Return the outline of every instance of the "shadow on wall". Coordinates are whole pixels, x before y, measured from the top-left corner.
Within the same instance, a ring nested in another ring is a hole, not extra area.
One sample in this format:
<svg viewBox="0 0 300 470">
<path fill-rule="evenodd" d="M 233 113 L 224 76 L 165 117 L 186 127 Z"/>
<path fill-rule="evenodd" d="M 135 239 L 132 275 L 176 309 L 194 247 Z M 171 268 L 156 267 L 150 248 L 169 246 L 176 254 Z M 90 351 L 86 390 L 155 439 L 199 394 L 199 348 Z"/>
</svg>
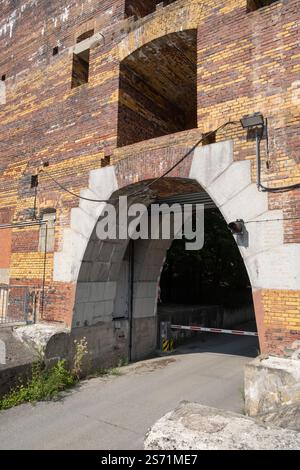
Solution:
<svg viewBox="0 0 300 470">
<path fill-rule="evenodd" d="M 197 29 L 193 29 L 166 35 L 147 44 L 134 52 L 122 61 L 120 67 L 120 91 L 118 121 L 118 146 L 121 147 L 145 140 L 197 127 Z"/>
<path fill-rule="evenodd" d="M 178 0 L 125 0 L 125 17 L 129 17 L 133 16 L 138 19 L 148 15 L 152 13 L 156 10 L 156 5 L 160 4 L 161 5 L 166 6 L 173 3 Z"/>
</svg>

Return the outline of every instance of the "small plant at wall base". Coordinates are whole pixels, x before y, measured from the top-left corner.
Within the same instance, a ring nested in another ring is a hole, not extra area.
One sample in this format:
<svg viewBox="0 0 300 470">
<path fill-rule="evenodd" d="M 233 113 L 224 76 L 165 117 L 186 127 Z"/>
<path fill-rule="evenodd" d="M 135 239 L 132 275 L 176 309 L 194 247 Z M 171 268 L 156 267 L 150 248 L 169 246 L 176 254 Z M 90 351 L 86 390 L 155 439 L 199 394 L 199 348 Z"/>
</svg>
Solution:
<svg viewBox="0 0 300 470">
<path fill-rule="evenodd" d="M 52 368 L 47 369 L 43 358 L 40 358 L 39 361 L 33 364 L 31 378 L 26 382 L 21 384 L 12 390 L 0 400 L 0 410 L 8 409 L 26 402 L 32 402 L 50 400 L 56 397 L 60 392 L 69 388 L 77 384 L 82 373 L 81 369 L 84 356 L 88 354 L 86 338 L 80 340 L 75 342 L 75 352 L 73 360 L 73 367 L 69 369 L 65 360 L 59 360 Z"/>
<path fill-rule="evenodd" d="M 80 340 L 75 340 L 74 342 L 75 348 L 75 352 L 73 360 L 73 364 L 72 373 L 74 377 L 78 380 L 79 380 L 82 374 L 82 365 L 83 359 L 88 353 L 87 339 L 84 337 Z"/>
</svg>

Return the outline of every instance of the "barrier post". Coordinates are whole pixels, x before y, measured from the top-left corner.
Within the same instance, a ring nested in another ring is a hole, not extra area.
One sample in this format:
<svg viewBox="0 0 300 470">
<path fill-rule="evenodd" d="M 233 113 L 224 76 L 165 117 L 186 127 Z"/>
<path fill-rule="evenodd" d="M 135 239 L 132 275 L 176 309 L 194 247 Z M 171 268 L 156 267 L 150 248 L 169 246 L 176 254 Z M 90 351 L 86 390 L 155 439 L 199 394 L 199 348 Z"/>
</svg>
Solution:
<svg viewBox="0 0 300 470">
<path fill-rule="evenodd" d="M 162 353 L 166 353 L 172 351 L 174 348 L 174 342 L 171 333 L 171 322 L 167 321 L 163 321 L 165 322 L 160 322 L 160 349 Z"/>
</svg>

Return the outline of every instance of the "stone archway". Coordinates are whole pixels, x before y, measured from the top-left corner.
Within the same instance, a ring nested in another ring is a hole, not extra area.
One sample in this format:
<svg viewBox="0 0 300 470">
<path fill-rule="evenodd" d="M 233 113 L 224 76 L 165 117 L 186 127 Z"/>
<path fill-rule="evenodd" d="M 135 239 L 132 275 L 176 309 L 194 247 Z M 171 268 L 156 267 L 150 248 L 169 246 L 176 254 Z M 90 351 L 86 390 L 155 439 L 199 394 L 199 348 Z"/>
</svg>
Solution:
<svg viewBox="0 0 300 470">
<path fill-rule="evenodd" d="M 176 171 L 176 175 L 198 183 L 213 199 L 227 222 L 240 218 L 247 221 L 248 245 L 239 247 L 252 285 L 261 350 L 266 351 L 264 347 L 264 311 L 261 301 L 263 291 L 271 289 L 296 289 L 299 282 L 299 273 L 296 265 L 289 262 L 295 256 L 294 247 L 283 242 L 282 210 L 269 211 L 267 194 L 259 192 L 251 179 L 251 167 L 249 161 L 233 161 L 233 141 L 225 141 L 199 148 Z M 114 305 L 117 289 L 118 273 L 128 245 L 122 241 L 101 242 L 95 238 L 95 226 L 99 216 L 106 204 L 81 201 L 79 208 L 72 209 L 70 229 L 65 229 L 63 250 L 55 255 L 55 272 L 58 279 L 76 284 L 76 298 L 72 325 L 75 330 L 100 325 L 105 328 L 111 328 Z M 109 199 L 113 193 L 134 183 L 140 184 L 147 179 L 148 171 L 141 155 L 134 158 L 120 161 L 115 165 L 91 172 L 89 187 L 81 193 L 86 196 Z M 156 165 L 153 166 L 152 178 L 160 175 L 162 165 L 171 166 L 172 161 L 178 159 L 177 153 L 173 155 L 170 147 L 168 151 L 168 162 L 164 161 L 165 156 L 162 151 L 156 151 L 154 156 Z M 275 261 L 281 265 L 283 270 L 288 261 L 290 269 L 284 275 L 278 270 L 273 269 Z M 151 292 L 152 306 L 156 303 L 155 274 L 152 281 Z M 163 258 L 161 252 L 156 267 L 158 277 Z M 128 335 L 128 327 L 121 324 L 120 328 L 126 330 L 125 336 Z"/>
</svg>

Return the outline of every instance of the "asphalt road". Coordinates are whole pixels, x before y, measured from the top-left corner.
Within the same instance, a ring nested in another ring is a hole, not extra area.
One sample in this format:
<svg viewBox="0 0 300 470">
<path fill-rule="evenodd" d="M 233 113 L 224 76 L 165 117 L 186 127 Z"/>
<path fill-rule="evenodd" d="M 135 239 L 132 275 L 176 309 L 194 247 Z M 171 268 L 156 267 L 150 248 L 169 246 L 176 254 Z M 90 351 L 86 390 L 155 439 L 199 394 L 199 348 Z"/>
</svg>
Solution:
<svg viewBox="0 0 300 470">
<path fill-rule="evenodd" d="M 78 388 L 69 393 L 58 402 L 40 403 L 33 405 L 23 405 L 0 413 L 0 449 L 84 449 L 117 450 L 142 449 L 144 437 L 147 430 L 156 420 L 175 407 L 182 400 L 196 401 L 203 404 L 238 412 L 242 411 L 243 368 L 246 363 L 258 354 L 257 338 L 216 335 L 203 342 L 194 342 L 179 349 L 175 355 L 140 362 L 121 369 L 121 375 L 87 380 Z"/>
</svg>

